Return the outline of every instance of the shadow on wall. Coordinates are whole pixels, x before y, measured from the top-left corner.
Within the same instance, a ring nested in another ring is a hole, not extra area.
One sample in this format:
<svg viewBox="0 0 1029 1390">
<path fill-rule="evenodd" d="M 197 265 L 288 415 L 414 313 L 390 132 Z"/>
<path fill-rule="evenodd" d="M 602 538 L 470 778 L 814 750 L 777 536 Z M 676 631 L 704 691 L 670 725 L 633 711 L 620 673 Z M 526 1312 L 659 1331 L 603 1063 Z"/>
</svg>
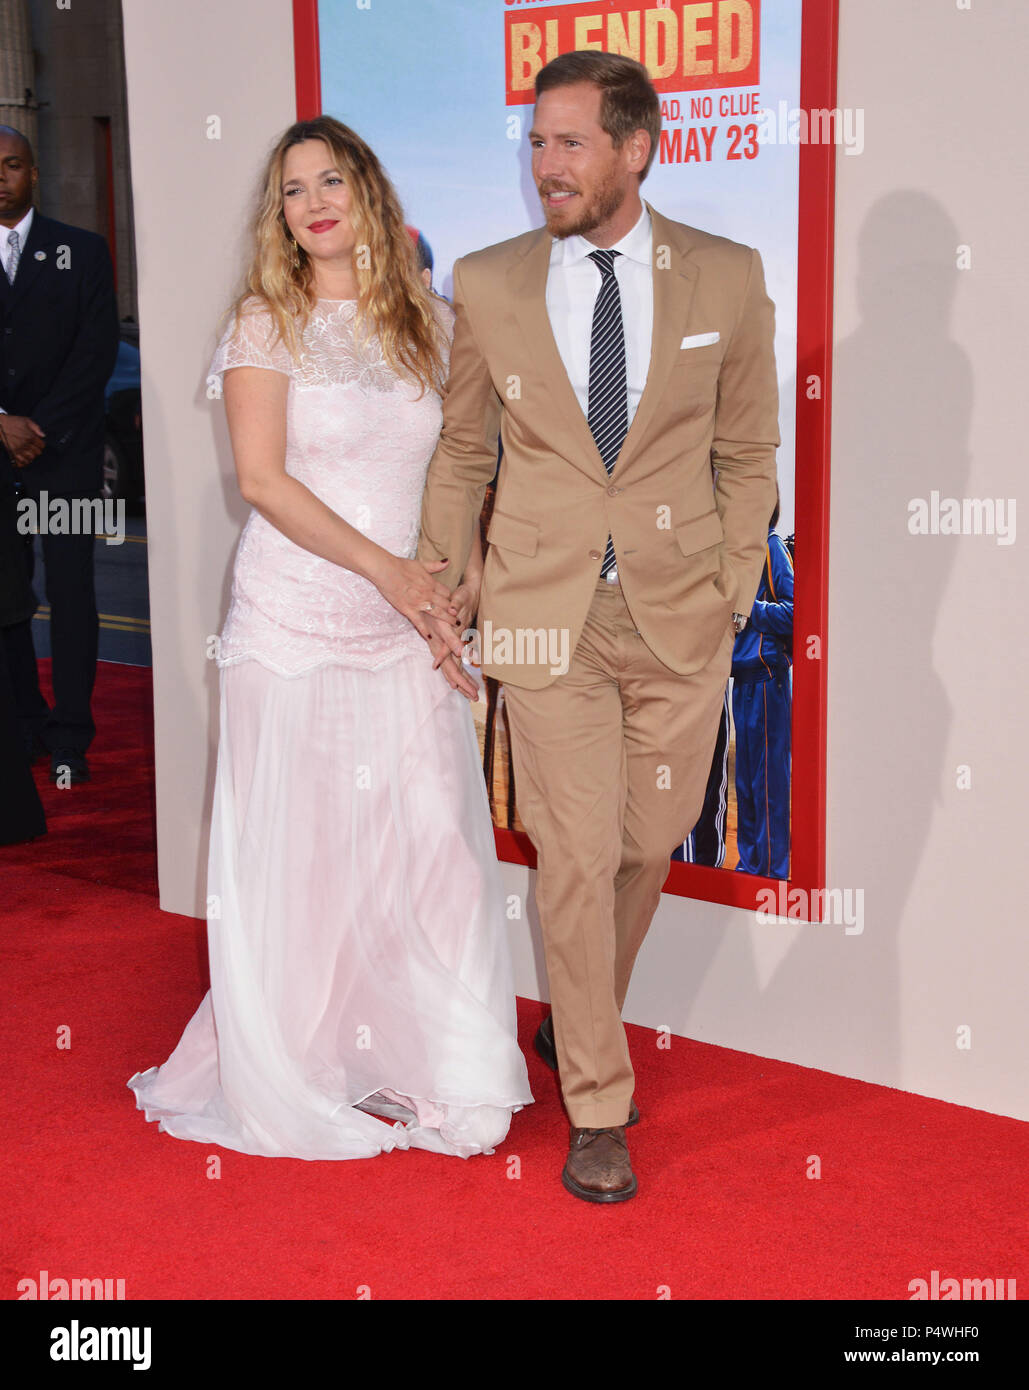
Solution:
<svg viewBox="0 0 1029 1390">
<path fill-rule="evenodd" d="M 916 497 L 963 496 L 969 472 L 968 441 L 972 401 L 972 369 L 967 355 L 950 337 L 957 282 L 958 231 L 942 205 L 926 195 L 905 189 L 876 202 L 860 231 L 858 285 L 860 324 L 836 349 L 833 392 L 832 523 L 829 568 L 831 618 L 828 636 L 830 775 L 828 790 L 829 888 L 863 889 L 863 931 L 848 935 L 843 926 L 809 925 L 794 929 L 731 915 L 727 929 L 681 932 L 675 1031 L 694 1036 L 689 1023 L 699 996 L 712 989 L 731 1002 L 733 1046 L 783 1058 L 818 1056 L 820 1068 L 852 1075 L 872 1070 L 886 1084 L 902 1082 L 903 1040 L 899 985 L 899 934 L 936 805 L 941 805 L 952 707 L 933 662 L 933 641 L 955 554 L 953 545 L 908 533 L 909 505 Z M 645 946 L 637 969 L 642 990 L 662 992 L 667 963 L 647 958 Z M 782 954 L 755 950 L 754 937 L 755 933 L 784 933 Z M 913 984 L 905 988 L 910 1016 Z"/>
<path fill-rule="evenodd" d="M 899 982 L 899 936 L 935 809 L 941 805 L 952 707 L 933 661 L 934 635 L 955 556 L 954 545 L 909 533 L 910 502 L 918 497 L 964 495 L 970 469 L 968 448 L 973 388 L 971 361 L 950 335 L 957 284 L 958 229 L 939 202 L 917 191 L 897 190 L 874 204 L 858 236 L 858 329 L 837 346 L 834 368 L 830 600 L 833 620 L 829 628 L 831 777 L 828 789 L 829 859 L 830 887 L 864 888 L 864 931 L 848 937 L 840 927 L 807 927 L 770 981 L 760 1004 L 767 1020 L 805 1018 L 818 1035 L 822 1067 L 850 1071 L 867 1059 L 885 1081 L 901 1082 L 904 1040 Z M 865 1002 L 860 1014 L 837 1007 L 847 997 Z M 811 1000 L 811 980 L 818 979 L 820 999 Z"/>
</svg>

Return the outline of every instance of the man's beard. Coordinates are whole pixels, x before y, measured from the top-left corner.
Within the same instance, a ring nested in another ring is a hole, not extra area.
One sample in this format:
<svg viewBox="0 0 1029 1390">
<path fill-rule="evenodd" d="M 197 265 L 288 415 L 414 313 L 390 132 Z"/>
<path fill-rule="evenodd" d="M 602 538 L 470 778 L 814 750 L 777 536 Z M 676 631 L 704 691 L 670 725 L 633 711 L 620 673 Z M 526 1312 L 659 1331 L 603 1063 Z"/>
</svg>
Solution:
<svg viewBox="0 0 1029 1390">
<path fill-rule="evenodd" d="M 592 199 L 580 208 L 578 216 L 573 222 L 552 222 L 552 212 L 543 204 L 548 229 L 557 239 L 565 239 L 577 235 L 585 235 L 614 216 L 625 200 L 626 191 L 613 176 L 597 188 Z M 545 186 L 543 192 L 560 190 Z"/>
</svg>

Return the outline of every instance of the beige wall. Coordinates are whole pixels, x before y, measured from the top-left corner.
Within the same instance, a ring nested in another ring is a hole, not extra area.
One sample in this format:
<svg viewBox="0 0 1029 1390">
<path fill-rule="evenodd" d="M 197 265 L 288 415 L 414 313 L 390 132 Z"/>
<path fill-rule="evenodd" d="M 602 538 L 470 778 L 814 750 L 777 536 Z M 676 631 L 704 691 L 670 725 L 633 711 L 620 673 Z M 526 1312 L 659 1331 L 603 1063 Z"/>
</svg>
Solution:
<svg viewBox="0 0 1029 1390">
<path fill-rule="evenodd" d="M 232 555 L 247 510 L 238 495 L 221 402 L 207 400 L 206 371 L 218 336 L 216 328 L 242 264 L 245 219 L 260 161 L 275 136 L 295 118 L 291 7 L 286 0 L 178 0 L 175 5 L 124 0 L 124 24 L 139 292 L 152 637 L 155 674 L 155 729 L 159 878 L 162 905 L 170 910 L 204 916 L 207 823 L 210 809 L 217 728 L 217 671 L 207 654 L 207 637 L 219 632 L 227 608 Z M 211 139 L 212 120 L 220 122 L 220 139 Z"/>
<path fill-rule="evenodd" d="M 918 497 L 1016 498 L 1025 455 L 1017 410 L 1025 391 L 1024 325 L 1029 318 L 1023 230 L 1029 218 L 1018 103 L 1021 55 L 1029 51 L 1029 6 L 1013 0 L 961 10 L 949 0 L 841 0 L 840 104 L 865 109 L 865 153 L 838 158 L 835 380 L 831 522 L 829 701 L 829 886 L 864 892 L 863 927 L 758 925 L 752 914 L 666 896 L 638 965 L 625 1016 L 650 1027 L 1029 1119 L 1025 1081 L 1027 936 L 1021 905 L 1025 723 L 1020 716 L 1026 658 L 1019 622 L 1026 577 L 1022 540 L 1003 547 L 987 536 L 910 536 L 907 504 Z M 172 911 L 201 913 L 214 717 L 214 672 L 202 649 L 224 614 L 228 568 L 240 521 L 219 405 L 206 401 L 202 379 L 217 316 L 234 271 L 241 212 L 264 142 L 293 116 L 289 4 L 284 0 L 182 0 L 173 8 L 125 0 L 132 152 L 140 267 L 157 718 L 159 838 L 162 904 Z M 510 925 L 520 994 L 537 997 L 546 990 L 531 906 L 528 921 Z M 532 875 L 505 865 L 509 891 L 527 894 Z M 221 113 L 223 141 L 205 141 L 204 119 Z M 970 247 L 971 269 L 957 270 L 960 245 Z M 958 789 L 958 765 L 970 767 L 971 787 Z"/>
</svg>

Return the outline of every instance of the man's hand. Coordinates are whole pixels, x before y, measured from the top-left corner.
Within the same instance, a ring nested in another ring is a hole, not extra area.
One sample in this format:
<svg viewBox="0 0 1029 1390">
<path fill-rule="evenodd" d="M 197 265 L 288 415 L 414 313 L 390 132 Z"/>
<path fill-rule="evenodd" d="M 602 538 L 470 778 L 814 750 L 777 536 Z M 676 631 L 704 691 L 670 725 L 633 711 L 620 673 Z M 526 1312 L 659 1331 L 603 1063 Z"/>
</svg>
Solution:
<svg viewBox="0 0 1029 1390">
<path fill-rule="evenodd" d="M 0 419 L 0 439 L 15 465 L 21 468 L 32 462 L 42 451 L 45 446 L 45 434 L 31 418 L 6 414 L 1 414 Z"/>
<path fill-rule="evenodd" d="M 461 656 L 454 653 L 450 648 L 449 641 L 442 633 L 453 630 L 448 628 L 446 624 L 437 622 L 433 625 L 439 630 L 430 635 L 429 644 L 434 660 L 434 667 L 440 668 L 451 687 L 458 690 L 472 702 L 478 699 L 479 691 L 474 682 L 465 670 Z"/>
<path fill-rule="evenodd" d="M 462 632 L 468 629 L 472 624 L 477 612 L 479 600 L 479 585 L 463 581 L 453 592 L 450 601 L 451 607 L 456 615 L 457 626 Z"/>
</svg>

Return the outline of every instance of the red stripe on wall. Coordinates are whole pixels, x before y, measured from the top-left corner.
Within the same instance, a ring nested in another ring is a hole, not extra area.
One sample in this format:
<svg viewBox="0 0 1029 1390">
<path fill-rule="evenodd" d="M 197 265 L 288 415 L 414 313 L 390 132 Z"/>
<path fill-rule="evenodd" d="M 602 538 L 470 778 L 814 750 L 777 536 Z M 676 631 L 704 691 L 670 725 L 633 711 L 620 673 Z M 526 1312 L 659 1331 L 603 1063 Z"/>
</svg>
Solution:
<svg viewBox="0 0 1029 1390">
<path fill-rule="evenodd" d="M 312 119 L 321 113 L 320 53 L 319 48 L 318 7 L 317 0 L 293 0 L 293 19 L 296 93 L 296 112 L 298 120 Z"/>
</svg>

